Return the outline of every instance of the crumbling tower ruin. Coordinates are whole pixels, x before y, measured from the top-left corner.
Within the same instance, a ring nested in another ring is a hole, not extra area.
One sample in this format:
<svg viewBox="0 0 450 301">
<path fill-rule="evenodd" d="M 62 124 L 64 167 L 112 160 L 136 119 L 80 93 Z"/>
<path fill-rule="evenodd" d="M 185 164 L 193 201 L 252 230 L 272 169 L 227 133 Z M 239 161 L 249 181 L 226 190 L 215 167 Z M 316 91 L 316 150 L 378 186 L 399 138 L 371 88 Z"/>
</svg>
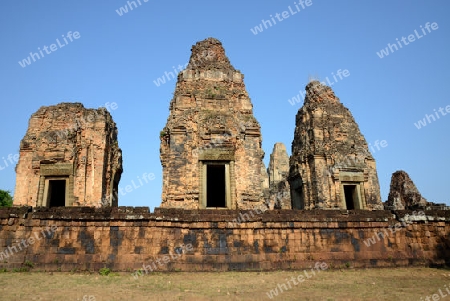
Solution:
<svg viewBox="0 0 450 301">
<path fill-rule="evenodd" d="M 269 205 L 271 209 L 292 209 L 291 204 L 290 191 L 288 179 L 289 171 L 289 157 L 287 153 L 285 145 L 279 142 L 275 144 L 271 155 L 270 153 L 270 158 L 268 170 L 270 190 L 270 196 Z"/>
<path fill-rule="evenodd" d="M 253 107 L 243 81 L 243 74 L 231 65 L 219 40 L 209 37 L 193 46 L 189 63 L 186 69 L 179 74 L 173 98 L 170 104 L 170 114 L 166 125 L 160 134 L 161 141 L 160 156 L 163 169 L 163 186 L 161 207 L 182 208 L 188 209 L 209 208 L 248 209 L 260 207 L 264 204 L 261 185 L 262 161 L 264 153 L 261 147 L 262 139 L 259 125 L 252 112 Z"/>
<path fill-rule="evenodd" d="M 330 87 L 323 85 L 317 81 L 312 81 L 306 87 L 306 94 L 303 107 L 298 111 L 296 118 L 296 125 L 292 147 L 292 155 L 290 159 L 290 176 L 291 200 L 294 209 L 383 209 L 381 201 L 379 185 L 375 161 L 370 152 L 366 141 L 352 115 L 349 110 L 342 105 Z"/>
<path fill-rule="evenodd" d="M 122 171 L 122 154 L 117 141 L 117 127 L 110 114 L 106 109 L 87 109 L 80 103 L 61 103 L 53 106 L 42 107 L 30 117 L 28 129 L 20 144 L 20 158 L 16 168 L 16 185 L 14 197 L 14 205 L 42 206 L 47 207 L 70 206 L 118 206 L 117 190 Z"/>
</svg>

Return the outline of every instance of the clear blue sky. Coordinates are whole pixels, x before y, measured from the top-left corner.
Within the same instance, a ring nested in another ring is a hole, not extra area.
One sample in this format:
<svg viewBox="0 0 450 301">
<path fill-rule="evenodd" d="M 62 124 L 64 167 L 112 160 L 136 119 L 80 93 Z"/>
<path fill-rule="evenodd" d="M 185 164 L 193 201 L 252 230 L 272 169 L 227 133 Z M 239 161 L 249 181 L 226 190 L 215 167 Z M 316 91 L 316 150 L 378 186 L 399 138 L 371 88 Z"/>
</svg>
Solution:
<svg viewBox="0 0 450 301">
<path fill-rule="evenodd" d="M 0 189 L 14 190 L 15 176 L 14 166 L 6 166 L 2 159 L 18 153 L 19 144 L 26 131 L 29 117 L 41 106 L 67 102 L 82 102 L 85 107 L 96 108 L 115 101 L 118 107 L 111 112 L 119 130 L 119 144 L 123 151 L 124 172 L 119 186 L 124 187 L 145 173 L 155 173 L 155 180 L 119 198 L 119 206 L 160 206 L 162 180 L 159 156 L 159 133 L 166 123 L 169 104 L 175 85 L 174 79 L 157 87 L 153 82 L 179 64 L 183 65 L 189 60 L 191 45 L 210 36 L 221 40 L 232 64 L 244 73 L 246 85 L 254 106 L 254 114 L 261 124 L 266 166 L 275 141 L 285 143 L 290 153 L 295 123 L 295 116 L 303 101 L 292 106 L 288 101 L 302 90 L 311 75 L 323 80 L 328 77 L 337 96 L 350 109 L 367 141 L 373 145 L 376 140 L 386 140 L 387 146 L 375 151 L 383 202 L 387 199 L 391 174 L 400 169 L 407 171 L 421 192 L 429 201 L 450 203 L 450 166 L 449 145 L 450 115 L 444 110 L 450 103 L 448 90 L 450 63 L 450 1 L 323 1 L 313 0 L 310 6 L 301 7 L 296 0 L 266 1 L 140 1 L 141 5 L 119 16 L 116 10 L 128 4 L 126 0 L 94 1 L 5 1 L 0 20 L 0 35 L 2 42 L 0 53 L 1 98 L 0 139 Z M 58 38 L 63 47 L 53 46 L 55 50 L 23 68 L 19 63 L 33 52 L 55 43 Z M 269 19 L 271 14 L 277 23 L 255 35 L 250 29 Z M 427 115 L 436 114 L 440 117 L 419 129 L 413 124 Z M 397 37 L 402 44 L 381 59 L 376 53 L 396 42 Z M 70 31 L 79 31 L 79 37 L 65 44 L 63 37 Z M 349 76 L 334 82 L 333 76 L 340 69 L 349 71 Z M 436 21 L 438 28 L 427 31 L 424 25 Z M 406 40 L 416 30 L 420 38 L 412 36 L 413 42 Z"/>
</svg>

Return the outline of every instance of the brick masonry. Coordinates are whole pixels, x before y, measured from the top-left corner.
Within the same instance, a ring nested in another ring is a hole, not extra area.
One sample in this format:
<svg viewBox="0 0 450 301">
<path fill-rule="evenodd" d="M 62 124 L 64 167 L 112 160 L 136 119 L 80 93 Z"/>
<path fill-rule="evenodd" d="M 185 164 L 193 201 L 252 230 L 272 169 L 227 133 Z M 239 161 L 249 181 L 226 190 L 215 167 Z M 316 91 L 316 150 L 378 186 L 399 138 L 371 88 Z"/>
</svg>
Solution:
<svg viewBox="0 0 450 301">
<path fill-rule="evenodd" d="M 189 65 L 179 74 L 166 125 L 160 133 L 160 156 L 163 172 L 162 202 L 160 207 L 169 208 L 200 209 L 218 207 L 233 209 L 252 209 L 265 207 L 261 179 L 264 153 L 261 147 L 262 141 L 260 125 L 253 114 L 253 106 L 244 83 L 244 75 L 232 66 L 220 41 L 213 38 L 208 38 L 193 45 Z M 208 167 L 219 165 L 225 167 L 225 180 L 208 180 Z M 224 190 L 226 201 L 218 206 L 208 201 L 209 191 Z M 209 186 L 225 181 L 225 188 Z"/>
<path fill-rule="evenodd" d="M 285 145 L 279 142 L 275 144 L 272 153 L 270 154 L 270 158 L 268 170 L 270 191 L 269 209 L 292 209 L 290 190 L 290 186 L 288 181 L 289 169 L 289 157 L 287 153 Z"/>
<path fill-rule="evenodd" d="M 414 183 L 409 176 L 405 171 L 397 171 L 392 174 L 390 186 L 390 190 L 386 204 L 387 207 L 392 207 L 388 209 L 401 210 L 417 208 L 422 208 L 426 207 L 428 203 L 426 199 L 422 197 L 420 193 Z"/>
<path fill-rule="evenodd" d="M 289 181 L 291 193 L 292 208 L 301 209 L 357 209 L 378 210 L 383 209 L 375 160 L 371 154 L 367 143 L 350 111 L 340 101 L 331 88 L 313 80 L 306 87 L 306 94 L 304 104 L 299 110 L 296 116 L 296 124 L 292 146 L 292 155 L 290 159 L 290 170 Z"/>
<path fill-rule="evenodd" d="M 122 153 L 117 140 L 118 132 L 116 124 L 113 120 L 111 115 L 105 108 L 93 109 L 87 109 L 80 103 L 62 103 L 52 106 L 43 106 L 30 117 L 28 129 L 20 144 L 20 158 L 16 168 L 16 186 L 14 196 L 14 206 L 55 206 L 51 202 L 52 186 L 51 181 L 65 181 L 65 194 L 61 206 L 98 206 L 105 205 L 118 206 L 117 190 L 122 171 Z"/>
<path fill-rule="evenodd" d="M 228 210 L 190 210 L 157 208 L 154 213 L 149 213 L 148 207 L 109 207 L 105 208 L 77 207 L 44 208 L 18 207 L 0 209 L 0 253 L 0 267 L 9 269 L 21 267 L 26 260 L 35 263 L 34 269 L 53 271 L 97 270 L 105 266 L 117 271 L 134 271 L 165 256 L 170 259 L 164 265 L 156 265 L 158 271 L 212 271 L 245 270 L 305 269 L 319 260 L 335 267 L 349 265 L 356 267 L 378 267 L 420 265 L 442 265 L 450 262 L 450 211 L 426 211 L 426 216 L 416 216 L 415 220 L 393 233 L 389 232 L 388 227 L 399 223 L 406 214 L 412 215 L 412 211 L 314 210 L 270 210 L 265 212 Z M 37 236 L 41 238 L 33 243 L 5 257 L 5 248 L 19 245 L 22 241 Z M 380 232 L 388 234 L 368 246 L 363 242 Z M 167 257 L 180 251 L 184 254 L 175 259 Z M 52 227 L 57 230 L 45 232 L 45 227 Z M 192 244 L 192 249 L 184 248 L 187 244 Z"/>
</svg>

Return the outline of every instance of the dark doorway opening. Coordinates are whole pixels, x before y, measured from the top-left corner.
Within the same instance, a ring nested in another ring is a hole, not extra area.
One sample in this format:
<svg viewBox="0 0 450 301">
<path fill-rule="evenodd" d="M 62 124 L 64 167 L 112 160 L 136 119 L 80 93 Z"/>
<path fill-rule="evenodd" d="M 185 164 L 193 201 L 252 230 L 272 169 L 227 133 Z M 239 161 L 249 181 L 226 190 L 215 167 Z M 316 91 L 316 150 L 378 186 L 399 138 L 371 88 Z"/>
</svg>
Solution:
<svg viewBox="0 0 450 301">
<path fill-rule="evenodd" d="M 48 201 L 49 207 L 56 207 L 65 206 L 66 183 L 66 180 L 49 180 L 48 195 Z"/>
<path fill-rule="evenodd" d="M 109 203 L 104 205 L 109 205 L 113 207 L 117 207 L 118 205 L 118 191 L 119 193 L 118 187 L 121 176 L 121 173 L 117 172 L 116 172 L 114 176 L 114 179 L 112 185 L 112 194 L 111 199 Z"/>
<path fill-rule="evenodd" d="M 344 185 L 344 191 L 345 199 L 347 210 L 353 210 L 355 209 L 356 193 L 356 185 Z"/>
<path fill-rule="evenodd" d="M 301 178 L 297 176 L 290 181 L 290 185 L 291 189 L 290 188 L 291 196 L 291 201 L 292 209 L 299 209 L 301 210 L 305 208 L 304 199 L 303 184 Z"/>
<path fill-rule="evenodd" d="M 225 165 L 211 164 L 207 164 L 207 185 L 206 189 L 207 195 L 207 207 L 221 207 L 226 208 L 226 194 L 225 171 Z"/>
<path fill-rule="evenodd" d="M 299 187 L 299 188 L 292 190 L 291 196 L 292 200 L 292 205 L 293 209 L 298 209 L 303 210 L 305 206 L 304 201 L 303 191 L 302 187 Z"/>
</svg>

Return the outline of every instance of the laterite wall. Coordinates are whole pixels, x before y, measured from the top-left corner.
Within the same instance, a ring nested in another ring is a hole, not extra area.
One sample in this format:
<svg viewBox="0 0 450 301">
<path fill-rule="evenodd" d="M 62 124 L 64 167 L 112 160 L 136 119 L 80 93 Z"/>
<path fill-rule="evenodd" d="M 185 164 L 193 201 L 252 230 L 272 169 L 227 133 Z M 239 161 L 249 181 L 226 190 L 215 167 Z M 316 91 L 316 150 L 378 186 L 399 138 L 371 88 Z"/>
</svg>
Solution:
<svg viewBox="0 0 450 301">
<path fill-rule="evenodd" d="M 388 228 L 399 222 L 407 212 L 373 211 L 350 211 L 328 210 L 324 211 L 276 210 L 259 213 L 249 211 L 156 209 L 154 214 L 146 207 L 91 208 L 86 207 L 40 208 L 23 207 L 0 209 L 0 253 L 0 268 L 10 269 L 23 267 L 25 262 L 33 262 L 35 270 L 59 271 L 96 270 L 105 267 L 118 271 L 132 271 L 142 268 L 143 264 L 156 266 L 158 271 L 189 271 L 299 269 L 306 268 L 318 261 L 324 261 L 330 266 L 379 267 L 417 265 L 442 265 L 450 262 L 450 211 L 425 211 L 425 216 L 416 215 L 416 220 L 392 233 Z M 363 242 L 378 232 L 386 233 L 370 247 Z M 28 246 L 21 249 L 17 247 L 23 239 Z M 180 251 L 185 252 L 180 256 L 170 257 Z M 239 217 L 245 222 L 231 222 Z M 185 247 L 189 243 L 193 245 L 190 251 Z M 43 231 L 49 226 L 55 231 Z M 36 238 L 32 244 L 30 237 Z"/>
</svg>

